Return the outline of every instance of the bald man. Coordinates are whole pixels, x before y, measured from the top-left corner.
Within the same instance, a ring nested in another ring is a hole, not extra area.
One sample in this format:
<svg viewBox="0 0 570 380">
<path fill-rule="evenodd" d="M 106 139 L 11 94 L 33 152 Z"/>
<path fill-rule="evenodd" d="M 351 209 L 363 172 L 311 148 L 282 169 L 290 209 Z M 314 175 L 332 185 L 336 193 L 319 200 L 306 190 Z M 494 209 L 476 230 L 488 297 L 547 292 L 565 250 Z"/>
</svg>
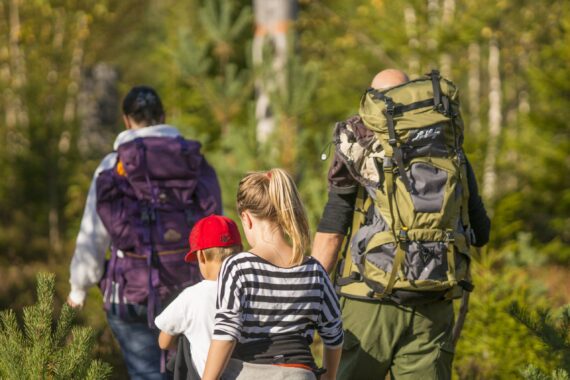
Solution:
<svg viewBox="0 0 570 380">
<path fill-rule="evenodd" d="M 335 233 L 339 231 L 346 231 L 352 222 L 352 213 L 358 185 L 351 177 L 347 169 L 343 164 L 341 159 L 335 154 L 329 173 L 329 201 L 325 207 L 325 211 L 313 243 L 312 256 L 318 259 L 329 273 L 337 261 L 338 254 L 346 233 Z M 405 72 L 395 69 L 385 69 L 375 75 L 370 85 L 373 89 L 384 90 L 408 82 L 409 78 Z M 374 134 L 365 127 L 359 115 L 351 117 L 347 121 L 356 129 L 360 131 L 359 135 L 365 138 L 372 138 Z"/>
<path fill-rule="evenodd" d="M 386 69 L 376 74 L 371 83 L 370 87 L 379 90 L 383 90 L 405 83 L 409 81 L 407 74 L 400 70 L 394 69 Z"/>
<path fill-rule="evenodd" d="M 337 378 L 342 380 L 377 379 L 384 380 L 389 371 L 394 379 L 450 379 L 453 356 L 452 332 L 454 320 L 452 301 L 438 301 L 413 307 L 398 305 L 389 301 L 371 301 L 365 297 L 340 296 L 345 334 L 342 356 Z M 330 273 L 334 268 L 344 239 L 351 225 L 359 186 L 337 151 L 328 174 L 328 199 L 314 239 L 312 254 Z M 469 218 L 476 237 L 478 247 L 488 242 L 490 223 L 479 195 L 472 168 L 467 162 L 467 171 L 469 190 Z M 380 72 L 373 78 L 370 86 L 381 91 L 408 82 L 409 78 L 402 70 L 388 69 Z M 376 137 L 364 125 L 359 115 L 347 119 L 344 123 L 349 123 L 359 144 L 363 146 L 369 146 L 369 140 Z"/>
</svg>

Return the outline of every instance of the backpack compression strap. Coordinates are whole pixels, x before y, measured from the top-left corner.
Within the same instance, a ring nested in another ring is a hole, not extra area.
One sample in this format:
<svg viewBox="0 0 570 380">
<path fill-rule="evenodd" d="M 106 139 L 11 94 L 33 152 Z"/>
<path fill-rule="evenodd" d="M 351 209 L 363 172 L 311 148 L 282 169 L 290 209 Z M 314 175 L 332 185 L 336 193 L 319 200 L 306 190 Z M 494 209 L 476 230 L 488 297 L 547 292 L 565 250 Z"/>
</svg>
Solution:
<svg viewBox="0 0 570 380">
<path fill-rule="evenodd" d="M 389 97 L 383 97 L 386 104 L 386 108 L 384 112 L 387 121 L 387 125 L 389 137 L 388 143 L 392 147 L 394 160 L 397 164 L 399 175 L 406 188 L 409 193 L 414 194 L 415 190 L 412 188 L 411 183 L 406 173 L 403 161 L 403 155 L 401 150 L 397 142 L 393 117 L 394 115 L 394 104 L 393 100 Z"/>
<path fill-rule="evenodd" d="M 344 264 L 342 267 L 342 273 L 338 271 L 335 281 L 336 285 L 342 287 L 353 283 L 362 281 L 362 275 L 358 272 L 352 270 L 353 262 L 350 250 L 351 240 L 354 235 L 365 223 L 366 216 L 368 212 L 369 207 L 373 207 L 372 202 L 369 196 L 367 196 L 364 187 L 360 186 L 359 185 L 353 214 L 353 219 L 349 234 L 345 238 L 344 246 L 342 250 Z M 339 265 L 336 269 L 341 269 Z"/>
</svg>

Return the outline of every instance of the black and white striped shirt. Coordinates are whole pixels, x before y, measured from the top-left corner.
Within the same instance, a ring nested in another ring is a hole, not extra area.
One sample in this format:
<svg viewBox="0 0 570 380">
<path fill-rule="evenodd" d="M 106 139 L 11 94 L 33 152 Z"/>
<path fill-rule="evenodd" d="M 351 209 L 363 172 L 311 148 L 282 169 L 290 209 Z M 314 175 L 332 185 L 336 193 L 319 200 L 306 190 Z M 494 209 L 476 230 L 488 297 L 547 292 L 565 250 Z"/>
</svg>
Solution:
<svg viewBox="0 0 570 380">
<path fill-rule="evenodd" d="M 217 309 L 213 339 L 220 340 L 238 340 L 241 344 L 276 336 L 301 335 L 312 340 L 314 329 L 318 331 L 325 346 L 336 347 L 343 343 L 343 332 L 338 299 L 325 270 L 316 260 L 310 257 L 302 264 L 289 268 L 278 267 L 249 252 L 243 252 L 232 256 L 223 263 L 218 281 Z"/>
</svg>

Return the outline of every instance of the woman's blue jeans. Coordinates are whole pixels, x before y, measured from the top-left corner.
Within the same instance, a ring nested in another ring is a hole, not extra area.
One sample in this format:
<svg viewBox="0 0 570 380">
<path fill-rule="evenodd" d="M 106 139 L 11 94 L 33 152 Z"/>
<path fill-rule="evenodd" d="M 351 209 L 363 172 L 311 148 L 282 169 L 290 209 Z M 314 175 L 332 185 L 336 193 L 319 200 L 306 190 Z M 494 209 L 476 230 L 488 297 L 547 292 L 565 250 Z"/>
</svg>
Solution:
<svg viewBox="0 0 570 380">
<path fill-rule="evenodd" d="M 132 380 L 162 380 L 161 369 L 161 351 L 158 345 L 158 330 L 149 328 L 147 321 L 147 309 L 145 305 L 124 304 L 126 317 L 122 318 L 119 315 L 119 306 L 112 303 L 110 309 L 107 313 L 107 319 L 113 333 L 119 344 L 128 369 L 129 375 Z"/>
</svg>

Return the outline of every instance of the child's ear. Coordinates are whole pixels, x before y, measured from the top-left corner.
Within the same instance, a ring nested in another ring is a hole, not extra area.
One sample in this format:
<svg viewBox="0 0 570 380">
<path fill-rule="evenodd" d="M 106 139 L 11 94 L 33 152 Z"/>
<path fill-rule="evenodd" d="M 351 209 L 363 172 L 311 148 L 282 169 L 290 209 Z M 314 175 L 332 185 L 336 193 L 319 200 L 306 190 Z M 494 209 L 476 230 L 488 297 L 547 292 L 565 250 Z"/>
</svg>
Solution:
<svg viewBox="0 0 570 380">
<path fill-rule="evenodd" d="M 196 253 L 199 263 L 204 264 L 206 263 L 206 258 L 204 252 L 202 250 L 198 250 Z"/>
<path fill-rule="evenodd" d="M 252 221 L 251 216 L 248 211 L 243 211 L 240 216 L 244 228 L 251 229 L 252 225 Z"/>
</svg>

